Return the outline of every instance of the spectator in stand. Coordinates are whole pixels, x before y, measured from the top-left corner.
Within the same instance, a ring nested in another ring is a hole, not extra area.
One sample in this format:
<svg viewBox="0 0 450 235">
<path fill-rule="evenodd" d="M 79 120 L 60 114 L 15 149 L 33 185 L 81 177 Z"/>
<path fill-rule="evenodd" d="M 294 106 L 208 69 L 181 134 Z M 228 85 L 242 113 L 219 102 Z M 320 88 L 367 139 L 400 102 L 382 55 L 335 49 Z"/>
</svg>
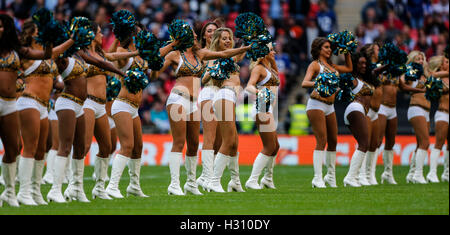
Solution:
<svg viewBox="0 0 450 235">
<path fill-rule="evenodd" d="M 404 44 L 407 46 L 408 50 L 407 48 L 408 53 L 413 50 L 415 44 L 415 40 L 412 38 L 411 34 L 412 34 L 410 26 L 406 24 L 404 24 L 401 32 L 404 38 Z"/>
<path fill-rule="evenodd" d="M 424 0 L 408 0 L 407 4 L 408 8 L 408 12 L 410 20 L 411 27 L 415 29 L 418 29 L 423 27 L 424 23 L 424 11 L 423 7 L 424 3 Z"/>
<path fill-rule="evenodd" d="M 392 9 L 388 14 L 387 19 L 383 22 L 383 26 L 384 26 L 386 30 L 395 30 L 399 31 L 402 30 L 404 24 L 403 23 L 397 16 L 395 12 Z"/>
<path fill-rule="evenodd" d="M 319 30 L 319 37 L 325 37 L 329 34 L 337 30 L 337 21 L 336 17 L 335 12 L 328 7 L 326 0 L 320 0 L 319 3 L 319 7 L 320 9 L 317 15 L 317 22 Z"/>
<path fill-rule="evenodd" d="M 151 122 L 155 124 L 157 128 L 159 133 L 168 133 L 170 129 L 170 125 L 168 116 L 167 112 L 165 108 L 165 103 L 160 101 L 156 101 L 150 111 Z"/>
<path fill-rule="evenodd" d="M 448 22 L 449 18 L 449 0 L 438 0 L 433 3 L 431 7 L 432 12 L 441 15 L 442 20 Z"/>
<path fill-rule="evenodd" d="M 261 0 L 242 0 L 240 7 L 241 7 L 239 12 L 243 13 L 246 12 L 252 12 L 258 15 L 261 15 L 261 6 L 260 4 Z"/>
<path fill-rule="evenodd" d="M 314 39 L 318 37 L 319 31 L 318 27 L 317 26 L 316 20 L 312 18 L 308 18 L 307 20 L 306 35 L 307 44 L 307 48 L 306 52 L 311 51 L 311 46 Z M 311 54 L 307 52 L 307 56 L 308 60 L 311 60 L 312 58 Z"/>
<path fill-rule="evenodd" d="M 431 46 L 432 44 L 431 40 L 428 39 L 426 33 L 425 35 L 425 31 L 422 29 L 420 29 L 419 32 L 418 36 L 418 40 L 416 44 L 415 45 L 414 50 L 416 50 L 424 52 L 427 58 L 429 58 L 433 56 L 433 50 Z"/>
<path fill-rule="evenodd" d="M 371 20 L 367 22 L 366 27 L 364 40 L 364 44 L 368 44 L 372 43 L 381 35 L 380 30 L 381 27 L 378 26 Z"/>
<path fill-rule="evenodd" d="M 196 13 L 191 11 L 189 2 L 188 1 L 184 1 L 181 5 L 181 9 L 179 12 L 177 16 L 178 19 L 182 19 L 189 23 L 190 25 L 194 25 L 194 23 L 198 17 Z"/>
<path fill-rule="evenodd" d="M 64 19 L 69 20 L 66 18 L 71 15 L 71 11 L 72 11 L 70 6 L 69 3 L 66 2 L 66 0 L 58 0 L 57 4 L 54 8 L 55 12 L 58 12 L 64 15 Z"/>
<path fill-rule="evenodd" d="M 310 0 L 290 0 L 289 3 L 289 12 L 291 16 L 292 17 L 298 22 L 303 22 L 307 16 L 310 9 Z"/>
<path fill-rule="evenodd" d="M 407 9 L 407 0 L 389 0 L 390 3 L 393 7 L 393 11 L 394 11 L 396 16 L 403 22 L 410 22 L 410 21 Z"/>
<path fill-rule="evenodd" d="M 150 24 L 152 21 L 152 17 L 154 14 L 154 13 L 149 3 L 151 1 L 145 1 L 145 2 L 138 6 L 137 9 L 137 10 L 135 15 L 137 20 L 147 28 L 150 28 Z"/>
<path fill-rule="evenodd" d="M 284 91 L 287 81 L 287 77 L 290 72 L 291 62 L 288 54 L 283 51 L 283 47 L 281 43 L 278 41 L 276 41 L 275 48 L 276 53 L 275 56 L 275 60 L 278 70 L 278 74 L 280 82 L 279 89 L 279 95 L 285 95 L 283 91 Z"/>
<path fill-rule="evenodd" d="M 365 41 L 365 28 L 363 24 L 361 22 L 355 29 L 355 37 L 358 42 L 359 42 L 358 45 L 357 52 L 361 48 L 366 44 Z"/>
<path fill-rule="evenodd" d="M 374 0 L 367 2 L 363 7 L 363 11 L 362 9 L 361 16 L 362 18 L 364 23 L 367 23 L 370 19 L 374 20 L 374 23 L 380 23 L 386 20 L 388 11 L 394 7 L 386 0 Z M 373 18 L 369 18 L 372 16 L 367 14 L 368 9 L 373 9 L 375 13 L 375 19 Z"/>
<path fill-rule="evenodd" d="M 436 38 L 433 38 L 433 42 L 436 42 L 437 38 L 437 34 L 438 35 L 443 32 L 446 31 L 448 32 L 448 29 L 444 23 L 442 19 L 438 13 L 433 13 L 432 15 L 428 15 L 426 18 L 426 22 L 424 26 L 425 32 L 428 35 L 434 36 Z"/>
</svg>

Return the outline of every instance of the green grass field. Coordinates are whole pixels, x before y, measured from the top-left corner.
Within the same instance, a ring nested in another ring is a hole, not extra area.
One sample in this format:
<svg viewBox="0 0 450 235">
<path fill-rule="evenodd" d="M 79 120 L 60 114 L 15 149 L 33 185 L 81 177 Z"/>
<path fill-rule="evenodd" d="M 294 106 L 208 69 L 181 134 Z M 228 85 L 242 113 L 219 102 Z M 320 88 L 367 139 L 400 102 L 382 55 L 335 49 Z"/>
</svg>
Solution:
<svg viewBox="0 0 450 235">
<path fill-rule="evenodd" d="M 337 178 L 338 188 L 312 189 L 311 184 L 313 170 L 312 166 L 275 166 L 274 177 L 277 190 L 266 189 L 257 191 L 248 190 L 244 193 L 206 193 L 202 196 L 167 196 L 167 188 L 170 181 L 168 166 L 143 166 L 141 172 L 141 187 L 150 198 L 139 198 L 133 197 L 109 201 L 97 199 L 87 203 L 74 202 L 63 204 L 52 203 L 47 206 L 23 206 L 15 209 L 4 203 L 0 210 L 0 215 L 64 215 L 68 214 L 85 215 L 127 215 L 131 214 L 174 215 L 200 215 L 204 214 L 225 215 L 346 215 L 394 215 L 449 215 L 449 183 L 444 183 L 421 185 L 406 184 L 405 177 L 409 168 L 401 166 L 394 167 L 394 175 L 399 184 L 395 186 L 389 185 L 382 185 L 359 188 L 344 188 L 342 181 L 347 172 L 348 167 L 337 167 Z M 94 167 L 86 167 L 85 174 L 85 192 L 91 201 L 91 192 L 94 182 L 91 177 Z M 241 181 L 243 185 L 251 173 L 251 166 L 240 166 Z M 126 168 L 119 186 L 124 197 L 129 180 L 127 169 Z M 226 168 L 222 181 L 222 185 L 225 189 L 229 179 L 229 172 Z M 42 192 L 45 199 L 51 185 L 42 185 Z M 186 178 L 183 166 L 180 172 L 182 187 Z M 377 171 L 378 181 L 383 168 L 378 166 Z M 442 172 L 442 166 L 438 167 L 438 177 Z M 198 176 L 201 172 L 201 165 L 197 170 Z M 423 170 L 428 173 L 428 166 Z M 2 192 L 4 187 L 0 186 Z"/>
</svg>

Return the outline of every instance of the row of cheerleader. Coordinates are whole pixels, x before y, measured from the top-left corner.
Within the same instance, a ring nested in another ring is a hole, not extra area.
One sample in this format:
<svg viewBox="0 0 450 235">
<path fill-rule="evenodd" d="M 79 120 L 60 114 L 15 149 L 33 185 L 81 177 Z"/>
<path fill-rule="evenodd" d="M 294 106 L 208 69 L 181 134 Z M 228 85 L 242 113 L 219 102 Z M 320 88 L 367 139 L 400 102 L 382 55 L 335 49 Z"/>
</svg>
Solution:
<svg viewBox="0 0 450 235">
<path fill-rule="evenodd" d="M 107 52 L 102 49 L 102 36 L 100 26 L 84 17 L 74 17 L 68 22 L 56 22 L 51 11 L 42 8 L 34 14 L 18 36 L 12 18 L 6 15 L 0 15 L 0 42 L 1 66 L 0 111 L 1 139 L 5 148 L 5 153 L 2 160 L 2 183 L 6 187 L 0 196 L 0 201 L 15 207 L 21 205 L 46 205 L 50 202 L 63 203 L 74 201 L 89 202 L 83 187 L 84 159 L 89 151 L 93 136 L 98 141 L 99 151 L 95 158 L 94 175 L 95 184 L 92 190 L 92 199 L 110 200 L 123 197 L 118 185 L 124 169 L 128 166 L 130 181 L 126 191 L 127 196 L 149 197 L 141 191 L 140 178 L 142 147 L 142 129 L 138 111 L 143 91 L 151 80 L 158 78 L 160 72 L 173 69 L 177 79 L 166 104 L 170 119 L 173 144 L 169 159 L 171 182 L 168 188 L 168 194 L 181 195 L 187 193 L 202 194 L 198 189 L 198 183 L 206 189 L 223 192 L 219 179 L 227 165 L 233 173 L 233 183 L 228 184 L 229 190 L 243 191 L 240 184 L 237 147 L 238 143 L 235 119 L 233 115 L 240 85 L 238 61 L 245 57 L 254 59 L 254 72 L 248 90 L 261 98 L 261 105 L 256 112 L 262 112 L 274 102 L 277 90 L 270 87 L 279 85 L 271 37 L 259 16 L 251 13 L 243 13 L 236 21 L 238 31 L 245 44 L 239 48 L 234 48 L 234 35 L 231 29 L 219 27 L 215 22 L 208 23 L 202 31 L 201 40 L 197 40 L 197 35 L 185 21 L 177 19 L 168 26 L 170 41 L 162 42 L 135 20 L 134 16 L 127 10 L 121 10 L 114 13 L 111 22 L 116 39 Z M 202 106 L 208 106 L 208 114 L 202 115 L 207 135 L 212 136 L 209 150 L 208 144 L 204 144 L 203 173 L 200 179 L 196 178 L 198 140 L 200 131 L 200 110 L 197 106 L 197 102 Z M 262 152 L 272 160 L 278 149 L 277 138 L 274 132 L 262 138 L 269 143 Z M 179 174 L 185 142 L 187 146 L 185 165 L 188 176 L 183 192 L 180 186 Z M 41 192 L 41 183 L 52 184 L 45 200 Z M 207 84 L 200 94 L 196 94 L 202 83 Z M 269 169 L 273 170 L 273 161 L 265 161 Z M 15 190 L 16 178 L 20 186 L 17 196 Z M 112 157 L 111 175 L 106 174 Z M 271 177 L 267 176 L 267 185 L 271 186 Z M 120 149 L 115 151 L 118 136 Z M 65 182 L 69 184 L 64 191 L 62 187 Z M 45 162 L 47 167 L 44 175 Z"/>
<path fill-rule="evenodd" d="M 162 42 L 138 23 L 128 10 L 114 12 L 111 22 L 116 39 L 107 51 L 103 51 L 101 28 L 85 17 L 74 17 L 68 22 L 57 22 L 50 11 L 41 8 L 27 21 L 18 37 L 12 18 L 0 14 L 0 53 L 2 59 L 0 73 L 0 134 L 5 150 L 2 162 L 2 177 L 5 189 L 0 196 L 0 201 L 16 207 L 20 205 L 45 205 L 49 202 L 64 203 L 72 201 L 90 202 L 84 190 L 84 159 L 89 150 L 94 136 L 100 148 L 95 160 L 92 199 L 110 200 L 124 197 L 118 185 L 126 166 L 131 179 L 126 189 L 126 196 L 149 197 L 141 190 L 140 177 L 142 146 L 142 129 L 138 111 L 144 89 L 163 72 L 170 70 L 175 74 L 176 81 L 166 102 L 173 142 L 169 157 L 170 183 L 167 190 L 169 195 L 203 195 L 198 186 L 209 192 L 226 192 L 221 184 L 223 172 L 228 168 L 231 176 L 226 191 L 244 192 L 239 175 L 238 135 L 235 123 L 235 110 L 240 84 L 238 62 L 246 57 L 251 60 L 251 73 L 245 91 L 257 97 L 252 114 L 264 147 L 256 157 L 250 176 L 245 183 L 246 189 L 276 188 L 273 180 L 275 160 L 279 149 L 274 113 L 279 83 L 273 40 L 260 17 L 252 13 L 242 13 L 235 19 L 235 32 L 213 21 L 204 25 L 199 38 L 186 21 L 177 18 L 168 27 L 170 41 Z M 440 112 L 448 112 L 448 58 L 431 59 L 428 66 L 424 59 L 410 58 L 415 67 L 408 66 L 401 51 L 393 45 L 368 45 L 360 52 L 355 52 L 357 43 L 351 32 L 344 31 L 313 41 L 311 53 L 314 60 L 308 68 L 302 87 L 314 89 L 306 110 L 318 143 L 314 152 L 314 187 L 336 186 L 335 171 L 337 128 L 333 105 L 335 99 L 352 102 L 346 110 L 345 121 L 359 143 L 343 185 L 358 186 L 373 183 L 375 153 L 386 134 L 386 141 L 383 157 L 385 165 L 382 181 L 395 183 L 392 172 L 393 145 L 396 131 L 395 102 L 397 87 L 414 93 L 411 107 L 416 108 L 431 99 L 440 100 Z M 429 122 L 424 125 L 417 111 L 413 109 L 411 120 L 418 137 L 418 148 L 414 158 L 412 182 L 421 182 L 418 178 L 422 173 L 424 153 L 428 147 Z M 203 127 L 204 142 L 201 151 L 202 173 L 197 179 L 198 150 L 201 123 Z M 346 65 L 333 65 L 330 59 L 332 55 L 345 54 Z M 184 163 L 187 175 L 185 184 L 181 188 L 180 171 L 185 146 Z M 40 190 L 42 182 L 52 184 L 45 200 Z M 322 167 L 324 157 L 328 168 L 328 174 L 322 178 Z M 243 41 L 242 47 L 234 48 L 235 36 Z M 448 181 L 448 150 L 446 150 L 446 174 Z M 15 191 L 16 175 L 20 186 L 17 195 Z M 448 114 L 446 124 L 438 129 L 448 131 Z M 111 175 L 106 174 L 112 157 Z M 121 148 L 115 152 L 117 137 Z M 66 179 L 68 185 L 64 192 L 62 186 Z M 48 166 L 43 177 L 45 162 Z"/>
<path fill-rule="evenodd" d="M 311 186 L 319 188 L 337 187 L 335 171 L 336 160 L 337 128 L 336 117 L 333 104 L 336 100 L 349 103 L 344 113 L 344 121 L 357 142 L 357 148 L 352 155 L 348 172 L 343 181 L 344 186 L 356 187 L 377 185 L 376 166 L 381 151 L 384 168 L 380 182 L 396 185 L 393 170 L 394 147 L 397 128 L 396 102 L 398 90 L 411 95 L 407 116 L 414 130 L 417 145 L 410 162 L 410 170 L 406 179 L 407 183 L 425 184 L 430 182 L 435 183 L 440 182 L 437 175 L 438 159 L 444 150 L 444 169 L 440 180 L 449 182 L 449 149 L 448 145 L 449 103 L 449 79 L 448 45 L 444 54 L 427 59 L 423 52 L 413 51 L 408 55 L 391 42 L 383 45 L 376 43 L 363 46 L 359 51 L 355 50 L 357 43 L 351 33 L 345 31 L 335 34 L 331 34 L 326 38 L 317 38 L 312 42 L 311 55 L 314 60 L 309 66 L 302 84 L 303 88 L 313 88 L 306 110 L 316 141 L 316 146 L 313 155 L 314 175 Z M 434 117 L 436 141 L 434 148 L 430 149 L 430 115 L 431 101 L 439 104 Z M 330 61 L 332 54 L 336 55 L 345 54 L 345 65 L 335 65 Z M 428 159 L 428 150 L 432 151 L 429 158 L 430 169 L 424 178 L 423 165 Z M 327 169 L 324 177 L 322 172 L 324 161 Z M 447 139 L 447 148 L 442 150 Z M 380 149 L 384 138 L 384 149 Z"/>
</svg>

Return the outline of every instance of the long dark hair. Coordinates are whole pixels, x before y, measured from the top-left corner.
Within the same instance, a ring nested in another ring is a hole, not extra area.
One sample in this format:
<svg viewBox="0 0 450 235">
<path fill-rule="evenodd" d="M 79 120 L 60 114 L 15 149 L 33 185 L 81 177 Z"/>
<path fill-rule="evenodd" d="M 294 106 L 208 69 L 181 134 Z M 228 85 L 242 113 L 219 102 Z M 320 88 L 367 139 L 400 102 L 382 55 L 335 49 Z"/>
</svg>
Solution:
<svg viewBox="0 0 450 235">
<path fill-rule="evenodd" d="M 8 15 L 4 14 L 0 14 L 0 20 L 2 23 L 4 30 L 2 35 L 0 39 L 0 54 L 2 55 L 13 50 L 17 51 L 17 52 L 21 49 L 21 44 L 18 37 L 17 32 L 13 19 Z"/>
<path fill-rule="evenodd" d="M 354 71 L 354 76 L 359 75 L 363 78 L 364 81 L 374 86 L 375 87 L 381 86 L 380 82 L 376 76 L 374 76 L 372 72 L 373 68 L 370 61 L 371 55 L 367 53 L 367 50 L 360 49 L 362 50 L 359 51 L 352 55 L 352 60 Z M 366 73 L 362 75 L 359 71 L 355 71 L 357 70 L 357 64 L 359 61 L 360 56 L 366 58 Z"/>
<path fill-rule="evenodd" d="M 217 27 L 215 28 L 219 28 L 219 25 L 214 21 L 209 21 L 211 22 L 207 22 L 202 28 L 199 40 L 201 44 L 201 48 L 204 48 L 206 45 L 206 39 L 204 37 L 206 30 L 206 29 L 209 25 L 213 25 Z"/>
<path fill-rule="evenodd" d="M 30 19 L 25 21 L 22 28 L 22 32 L 20 34 L 20 39 L 21 45 L 27 47 L 31 46 L 31 45 L 33 41 L 33 35 L 37 28 L 36 24 Z"/>
<path fill-rule="evenodd" d="M 320 52 L 322 48 L 323 44 L 324 44 L 330 41 L 326 38 L 322 37 L 315 38 L 311 45 L 311 55 L 313 59 L 314 60 L 318 60 L 320 55 Z M 331 58 L 327 60 L 327 64 L 328 62 L 331 66 Z M 330 44 L 331 46 L 331 43 Z"/>
<path fill-rule="evenodd" d="M 95 36 L 97 35 L 97 31 L 100 26 L 95 22 L 94 21 L 90 21 L 91 25 L 92 28 L 95 35 Z M 95 51 L 101 55 L 103 58 L 104 56 L 104 52 L 102 46 L 97 44 L 95 47 Z"/>
</svg>

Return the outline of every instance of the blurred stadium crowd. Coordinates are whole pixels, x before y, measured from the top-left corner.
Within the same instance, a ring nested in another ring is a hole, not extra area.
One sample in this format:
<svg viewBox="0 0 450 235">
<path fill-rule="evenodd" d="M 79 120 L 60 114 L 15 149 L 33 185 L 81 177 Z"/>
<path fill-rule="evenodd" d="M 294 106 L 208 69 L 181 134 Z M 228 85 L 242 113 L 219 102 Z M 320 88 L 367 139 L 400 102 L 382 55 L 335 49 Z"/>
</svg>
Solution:
<svg viewBox="0 0 450 235">
<path fill-rule="evenodd" d="M 296 89 L 302 89 L 298 83 L 301 79 L 311 58 L 309 53 L 311 42 L 317 37 L 338 31 L 339 17 L 335 11 L 337 0 L 143 0 L 0 0 L 0 11 L 11 15 L 15 20 L 17 28 L 20 30 L 24 20 L 30 17 L 36 10 L 45 7 L 53 11 L 57 20 L 67 20 L 74 16 L 85 16 L 101 25 L 104 36 L 103 48 L 107 48 L 114 40 L 110 20 L 111 14 L 120 9 L 126 9 L 134 13 L 139 21 L 162 40 L 168 40 L 167 26 L 173 19 L 182 18 L 192 24 L 198 36 L 205 22 L 219 18 L 224 26 L 234 29 L 234 19 L 242 12 L 254 12 L 263 18 L 269 30 L 276 40 L 276 59 L 280 74 L 281 81 L 279 103 L 279 111 L 287 106 L 287 98 Z M 449 0 L 368 0 L 361 10 L 361 21 L 353 31 L 359 42 L 360 47 L 367 43 L 391 41 L 408 53 L 412 50 L 419 50 L 424 52 L 428 58 L 437 54 L 441 54 L 449 40 Z M 168 133 L 169 129 L 168 115 L 165 110 L 165 103 L 176 78 L 170 73 L 163 73 L 157 81 L 148 86 L 144 92 L 143 99 L 139 112 L 144 128 L 145 133 Z M 245 86 L 249 77 L 249 60 L 244 60 L 241 64 L 241 85 Z M 288 117 L 279 127 L 279 133 L 288 133 L 292 119 Z M 407 107 L 409 96 L 401 94 L 398 100 L 398 107 Z M 238 127 L 241 133 L 249 132 L 248 128 L 243 128 L 239 122 Z M 337 115 L 346 108 L 337 104 L 336 109 Z M 303 97 L 296 97 L 297 104 L 307 100 Z M 240 99 L 244 100 L 246 95 L 242 91 Z M 399 119 L 400 133 L 403 121 Z M 410 125 L 405 121 L 405 125 Z"/>
</svg>

